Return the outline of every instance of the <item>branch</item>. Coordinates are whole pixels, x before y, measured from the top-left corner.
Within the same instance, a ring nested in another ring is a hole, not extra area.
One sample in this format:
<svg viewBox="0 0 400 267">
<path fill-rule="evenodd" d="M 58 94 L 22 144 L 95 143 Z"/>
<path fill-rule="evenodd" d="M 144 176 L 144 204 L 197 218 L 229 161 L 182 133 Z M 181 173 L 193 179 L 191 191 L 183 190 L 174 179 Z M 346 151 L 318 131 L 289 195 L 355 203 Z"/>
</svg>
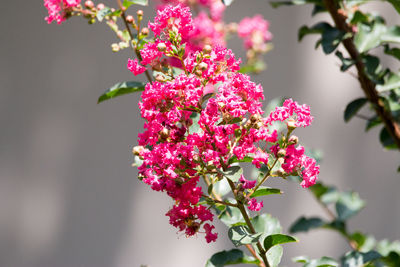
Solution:
<svg viewBox="0 0 400 267">
<path fill-rule="evenodd" d="M 355 66 L 356 66 L 358 74 L 358 79 L 362 89 L 367 99 L 372 103 L 376 113 L 382 120 L 386 128 L 395 142 L 400 151 L 400 127 L 398 123 L 394 120 L 390 112 L 386 111 L 383 101 L 379 97 L 376 87 L 375 83 L 368 78 L 365 72 L 365 66 L 361 59 L 360 55 L 353 41 L 353 38 L 349 38 L 342 41 L 343 44 L 351 58 L 356 62 Z M 346 21 L 346 16 L 338 12 L 338 8 L 334 0 L 323 0 L 326 8 L 330 14 L 337 28 L 342 31 L 351 33 L 353 32 L 351 28 Z"/>
</svg>

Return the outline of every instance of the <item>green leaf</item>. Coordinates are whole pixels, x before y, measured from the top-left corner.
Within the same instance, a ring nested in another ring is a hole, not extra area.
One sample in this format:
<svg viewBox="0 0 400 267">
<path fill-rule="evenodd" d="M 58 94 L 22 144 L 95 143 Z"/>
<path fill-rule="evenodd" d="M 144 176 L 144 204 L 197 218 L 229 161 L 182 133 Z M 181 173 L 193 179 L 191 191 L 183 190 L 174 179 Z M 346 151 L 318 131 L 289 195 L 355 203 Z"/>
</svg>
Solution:
<svg viewBox="0 0 400 267">
<path fill-rule="evenodd" d="M 340 197 L 335 206 L 339 221 L 344 221 L 348 219 L 356 214 L 364 207 L 365 203 L 359 196 L 358 193 L 354 192 L 344 192 L 340 194 Z"/>
<path fill-rule="evenodd" d="M 190 117 L 192 121 L 192 123 L 189 127 L 189 133 L 198 133 L 200 129 L 199 121 L 200 117 L 200 114 L 197 112 L 192 112 L 191 116 Z"/>
<path fill-rule="evenodd" d="M 243 173 L 243 169 L 239 166 L 232 166 L 226 169 L 228 170 L 225 171 L 219 170 L 220 174 L 221 173 L 227 178 L 234 182 L 237 182 L 240 178 Z"/>
<path fill-rule="evenodd" d="M 360 232 L 356 232 L 351 235 L 351 240 L 355 241 L 357 245 L 357 249 L 361 252 L 367 252 L 373 249 L 375 245 L 375 239 L 373 236 L 369 235 L 364 235 L 364 234 Z"/>
<path fill-rule="evenodd" d="M 363 53 L 370 50 L 371 49 L 376 47 L 380 44 L 382 40 L 381 41 L 382 36 L 386 33 L 387 29 L 385 25 L 379 21 L 375 21 L 375 22 L 372 26 L 370 25 L 365 24 L 361 23 L 357 24 L 357 28 L 358 30 L 354 38 L 354 43 L 357 49 L 360 53 Z"/>
<path fill-rule="evenodd" d="M 226 195 L 227 194 L 231 191 L 231 189 L 227 180 L 228 179 L 222 179 L 214 183 L 214 188 L 213 188 L 215 193 L 221 197 Z"/>
<path fill-rule="evenodd" d="M 385 0 L 387 1 L 393 5 L 393 6 L 400 15 L 400 0 Z"/>
<path fill-rule="evenodd" d="M 232 242 L 236 247 L 246 244 L 250 244 L 258 242 L 262 233 L 251 234 L 247 226 L 241 225 L 237 225 L 239 226 L 234 226 L 229 229 L 228 232 L 228 236 Z"/>
<path fill-rule="evenodd" d="M 332 29 L 332 26 L 329 24 L 325 22 L 321 22 L 314 25 L 310 28 L 309 27 L 305 25 L 300 28 L 298 32 L 298 41 L 300 42 L 306 35 L 313 34 L 322 34 L 325 30 Z"/>
<path fill-rule="evenodd" d="M 143 91 L 145 87 L 146 83 L 139 82 L 133 81 L 127 81 L 129 82 L 124 82 L 118 83 L 113 86 L 103 94 L 99 97 L 98 102 L 99 103 L 104 101 L 121 95 L 128 94 L 136 92 Z"/>
<path fill-rule="evenodd" d="M 229 227 L 240 222 L 242 222 L 243 218 L 241 213 L 240 213 L 239 209 L 226 206 L 225 208 L 218 217 L 223 223 Z"/>
<path fill-rule="evenodd" d="M 400 254 L 392 251 L 392 252 L 388 253 L 390 254 L 381 259 L 381 261 L 385 263 L 386 265 L 383 266 L 392 267 L 400 267 Z"/>
<path fill-rule="evenodd" d="M 377 85 L 376 88 L 379 93 L 391 90 L 398 88 L 400 88 L 400 77 L 399 75 L 394 73 L 390 73 L 389 75 L 385 77 L 385 80 L 383 85 Z"/>
<path fill-rule="evenodd" d="M 281 227 L 278 219 L 273 217 L 269 214 L 264 214 L 258 215 L 253 218 L 252 219 L 252 223 L 256 231 L 257 232 L 261 232 L 266 234 L 266 236 L 268 235 L 280 233 L 282 228 Z"/>
<path fill-rule="evenodd" d="M 227 6 L 231 5 L 234 0 L 222 0 L 223 4 L 226 6 Z"/>
<path fill-rule="evenodd" d="M 322 227 L 327 224 L 323 221 L 323 220 L 317 217 L 306 218 L 304 216 L 300 218 L 292 224 L 289 230 L 290 233 L 307 232 L 310 230 Z"/>
<path fill-rule="evenodd" d="M 390 134 L 387 130 L 386 127 L 383 127 L 381 130 L 379 138 L 382 145 L 387 149 L 396 149 L 397 147 L 397 146 L 394 140 Z"/>
<path fill-rule="evenodd" d="M 350 22 L 350 24 L 355 25 L 358 23 L 367 23 L 369 20 L 368 16 L 361 12 L 362 11 L 357 10 L 357 11 L 353 13 Z"/>
<path fill-rule="evenodd" d="M 384 239 L 377 244 L 376 249 L 381 255 L 386 256 L 392 251 L 396 252 L 400 254 L 400 241 L 396 240 L 397 241 L 389 242 L 388 240 Z"/>
<path fill-rule="evenodd" d="M 259 261 L 255 259 L 244 254 L 241 250 L 237 249 L 233 249 L 228 251 L 225 250 L 214 254 L 207 262 L 205 266 L 206 267 L 222 267 L 227 265 L 238 264 L 255 264 L 255 265 L 259 264 Z"/>
<path fill-rule="evenodd" d="M 328 192 L 329 188 L 321 183 L 322 182 L 317 182 L 316 184 L 309 188 L 314 195 L 318 200 L 327 192 Z"/>
<path fill-rule="evenodd" d="M 124 0 L 123 2 L 123 6 L 127 9 L 132 5 L 137 4 L 135 5 L 147 6 L 148 4 L 148 0 Z"/>
<path fill-rule="evenodd" d="M 347 105 L 344 112 L 344 120 L 345 122 L 349 122 L 351 118 L 355 116 L 357 113 L 368 101 L 366 98 L 359 98 L 355 100 L 354 100 Z"/>
<path fill-rule="evenodd" d="M 381 256 L 378 252 L 374 251 L 372 251 L 365 253 L 360 252 L 356 251 L 352 251 L 345 254 L 345 255 L 342 259 L 342 266 L 345 267 L 357 267 L 364 266 L 365 264 L 377 259 L 381 258 Z"/>
<path fill-rule="evenodd" d="M 319 259 L 315 259 L 311 260 L 306 257 L 302 256 L 301 256 L 293 259 L 293 261 L 301 263 L 306 263 L 302 266 L 305 267 L 335 267 L 339 265 L 335 260 L 329 257 L 323 257 Z"/>
<path fill-rule="evenodd" d="M 381 42 L 384 43 L 400 43 L 400 27 L 398 26 L 393 26 L 389 28 L 387 28 L 387 30 L 381 37 Z"/>
<path fill-rule="evenodd" d="M 400 59 L 400 48 L 390 48 L 389 45 L 385 45 L 384 52 L 385 54 L 390 55 L 398 59 L 399 61 Z"/>
<path fill-rule="evenodd" d="M 274 194 L 281 194 L 283 193 L 280 189 L 267 187 L 261 186 L 255 191 L 255 192 L 251 194 L 251 198 L 262 196 Z"/>
<path fill-rule="evenodd" d="M 382 123 L 382 121 L 380 117 L 378 116 L 374 116 L 374 117 L 368 120 L 366 126 L 365 131 L 367 131 L 376 126 Z"/>
<path fill-rule="evenodd" d="M 101 22 L 106 16 L 111 14 L 112 12 L 110 8 L 108 7 L 104 7 L 104 8 L 98 11 L 96 15 L 97 19 Z"/>
<path fill-rule="evenodd" d="M 277 267 L 279 264 L 281 260 L 283 254 L 283 250 L 282 246 L 278 245 L 276 245 L 267 251 L 266 256 L 269 263 L 271 267 Z"/>
<path fill-rule="evenodd" d="M 331 27 L 323 31 L 322 35 L 321 42 L 322 47 L 325 54 L 329 54 L 333 52 L 337 47 L 340 43 L 343 40 L 350 37 L 350 35 L 335 28 Z"/>
<path fill-rule="evenodd" d="M 345 58 L 341 52 L 340 51 L 336 51 L 335 55 L 341 60 L 342 64 L 341 68 L 339 69 L 343 72 L 345 71 L 355 64 L 356 62 L 350 58 Z"/>
<path fill-rule="evenodd" d="M 299 241 L 295 238 L 291 236 L 282 234 L 274 234 L 266 237 L 263 244 L 264 245 L 264 249 L 267 251 L 274 246 L 286 243 L 294 242 L 298 242 Z"/>
<path fill-rule="evenodd" d="M 251 162 L 253 161 L 253 157 L 250 156 L 246 156 L 242 159 L 238 159 L 235 155 L 231 157 L 228 162 L 230 164 L 238 162 Z"/>
</svg>

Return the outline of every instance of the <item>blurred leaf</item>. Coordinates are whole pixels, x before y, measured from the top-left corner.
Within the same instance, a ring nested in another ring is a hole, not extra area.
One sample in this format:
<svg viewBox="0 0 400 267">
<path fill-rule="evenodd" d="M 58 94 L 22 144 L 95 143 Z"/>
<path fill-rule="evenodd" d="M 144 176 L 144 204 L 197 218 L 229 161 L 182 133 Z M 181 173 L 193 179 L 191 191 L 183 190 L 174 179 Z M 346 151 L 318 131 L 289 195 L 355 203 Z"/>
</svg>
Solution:
<svg viewBox="0 0 400 267">
<path fill-rule="evenodd" d="M 240 213 L 239 209 L 226 206 L 224 210 L 220 213 L 218 217 L 223 223 L 229 227 L 240 222 L 242 222 L 243 218 L 241 213 Z"/>
<path fill-rule="evenodd" d="M 341 52 L 339 51 L 338 51 L 334 54 L 341 60 L 342 64 L 340 69 L 343 73 L 345 71 L 355 64 L 355 61 L 350 58 L 345 58 Z"/>
<path fill-rule="evenodd" d="M 332 29 L 332 26 L 329 24 L 325 22 L 321 22 L 314 25 L 310 28 L 309 27 L 305 25 L 300 28 L 298 32 L 298 41 L 300 42 L 306 35 L 313 34 L 321 34 L 326 30 Z"/>
<path fill-rule="evenodd" d="M 310 230 L 322 227 L 327 224 L 323 221 L 323 220 L 317 217 L 307 218 L 303 216 L 294 222 L 291 226 L 289 230 L 290 233 L 306 232 Z"/>
<path fill-rule="evenodd" d="M 217 170 L 227 178 L 234 182 L 237 182 L 240 178 L 243 173 L 243 169 L 239 166 L 232 166 L 228 168 L 224 171 L 221 170 Z"/>
<path fill-rule="evenodd" d="M 252 194 L 251 193 L 251 198 L 262 196 L 274 194 L 281 194 L 283 193 L 280 189 L 267 187 L 261 186 Z"/>
<path fill-rule="evenodd" d="M 351 17 L 350 24 L 355 25 L 359 23 L 365 23 L 369 21 L 369 20 L 368 16 L 361 12 L 362 11 L 357 10 L 357 11 L 353 13 Z"/>
<path fill-rule="evenodd" d="M 349 122 L 351 118 L 355 116 L 357 113 L 368 101 L 366 98 L 359 98 L 355 100 L 354 100 L 347 105 L 344 112 L 344 120 L 345 122 Z"/>
<path fill-rule="evenodd" d="M 381 39 L 383 35 L 387 30 L 386 26 L 382 23 L 377 21 L 371 26 L 363 23 L 359 23 L 357 26 L 358 31 L 355 35 L 354 39 L 354 43 L 358 51 L 361 53 L 368 51 L 373 48 L 377 47 L 381 42 L 382 41 Z"/>
<path fill-rule="evenodd" d="M 264 214 L 258 215 L 253 218 L 252 219 L 252 223 L 256 231 L 257 232 L 261 232 L 266 234 L 267 237 L 267 235 L 276 234 L 281 232 L 281 227 L 278 219 L 273 217 L 269 214 Z"/>
<path fill-rule="evenodd" d="M 384 43 L 400 43 L 400 27 L 398 26 L 393 26 L 389 28 L 388 27 L 385 33 L 381 36 L 381 42 Z"/>
<path fill-rule="evenodd" d="M 387 149 L 396 149 L 397 147 L 396 143 L 395 142 L 390 134 L 384 126 L 381 130 L 379 138 L 382 145 Z"/>
<path fill-rule="evenodd" d="M 147 6 L 148 4 L 148 0 L 124 0 L 123 2 L 123 6 L 127 9 L 132 5 L 136 5 Z"/>
<path fill-rule="evenodd" d="M 233 156 L 229 159 L 228 164 L 230 164 L 238 162 L 251 162 L 253 161 L 253 157 L 249 156 L 246 156 L 242 159 L 238 159 L 235 155 Z"/>
<path fill-rule="evenodd" d="M 327 12 L 327 11 L 324 5 L 315 4 L 312 11 L 312 16 L 316 16 L 315 15 L 320 13 Z"/>
<path fill-rule="evenodd" d="M 323 257 L 319 259 L 317 259 L 309 260 L 307 257 L 301 256 L 293 259 L 293 261 L 301 263 L 306 263 L 302 266 L 305 267 L 335 267 L 339 265 L 334 259 L 327 257 Z"/>
<path fill-rule="evenodd" d="M 391 3 L 398 13 L 400 13 L 400 0 L 385 0 L 390 3 Z"/>
<path fill-rule="evenodd" d="M 231 189 L 227 180 L 228 179 L 221 179 L 215 183 L 213 188 L 215 193 L 220 196 L 222 197 L 229 193 L 231 190 Z"/>
<path fill-rule="evenodd" d="M 359 196 L 358 193 L 354 192 L 344 192 L 340 194 L 340 197 L 336 204 L 336 210 L 338 217 L 339 221 L 345 221 L 356 214 L 364 207 L 365 203 Z"/>
<path fill-rule="evenodd" d="M 240 226 L 235 226 L 231 227 L 228 231 L 228 236 L 232 242 L 236 247 L 246 244 L 250 244 L 258 242 L 262 233 L 251 234 L 247 226 L 242 225 L 238 225 Z"/>
<path fill-rule="evenodd" d="M 98 11 L 97 10 L 96 17 L 100 23 L 106 16 L 111 14 L 112 12 L 110 8 L 108 7 L 104 7 L 104 8 Z"/>
<path fill-rule="evenodd" d="M 136 92 L 143 91 L 145 87 L 146 83 L 133 81 L 127 81 L 129 82 L 124 82 L 118 83 L 113 86 L 102 95 L 99 97 L 98 102 L 99 103 L 104 101 L 121 95 L 128 94 Z"/>
<path fill-rule="evenodd" d="M 386 239 L 381 241 L 377 244 L 376 249 L 381 255 L 386 256 L 392 251 L 397 252 L 399 255 L 400 253 L 400 241 L 396 240 L 397 241 L 390 242 Z"/>
<path fill-rule="evenodd" d="M 400 88 L 400 77 L 399 75 L 394 73 L 391 73 L 385 77 L 385 80 L 383 85 L 377 85 L 376 88 L 379 93 L 391 90 L 398 88 Z"/>
<path fill-rule="evenodd" d="M 357 245 L 358 250 L 361 252 L 367 252 L 373 249 L 375 245 L 375 239 L 373 236 L 369 235 L 364 235 L 364 234 L 360 232 L 356 232 L 351 235 L 351 240 L 355 241 Z"/>
<path fill-rule="evenodd" d="M 267 251 L 274 246 L 286 243 L 294 242 L 298 242 L 299 241 L 295 238 L 291 236 L 282 234 L 274 234 L 266 237 L 263 244 L 264 245 L 264 249 Z"/>
<path fill-rule="evenodd" d="M 322 35 L 321 42 L 322 47 L 325 54 L 329 54 L 333 52 L 337 47 L 340 43 L 343 40 L 350 37 L 350 35 L 341 31 L 336 28 L 331 27 L 323 31 Z"/>
<path fill-rule="evenodd" d="M 363 56 L 362 60 L 365 66 L 365 70 L 367 77 L 373 81 L 374 83 L 379 84 L 383 83 L 383 78 L 387 71 L 383 70 L 382 69 L 379 58 L 371 55 L 367 55 Z"/>
<path fill-rule="evenodd" d="M 400 254 L 392 251 L 392 252 L 388 253 L 390 254 L 381 259 L 381 261 L 385 263 L 386 265 L 383 266 L 392 267 L 400 267 Z"/>
<path fill-rule="evenodd" d="M 381 256 L 378 252 L 374 251 L 366 252 L 368 253 L 363 253 L 355 251 L 353 251 L 345 254 L 345 255 L 342 259 L 342 266 L 345 267 L 359 267 L 363 266 L 367 263 L 380 258 Z"/>
<path fill-rule="evenodd" d="M 199 123 L 200 115 L 198 112 L 192 112 L 192 115 L 191 113 L 190 117 L 192 121 L 192 125 L 189 126 L 189 133 L 199 133 L 200 127 Z"/>
<path fill-rule="evenodd" d="M 374 117 L 368 120 L 367 122 L 365 131 L 367 131 L 376 126 L 382 123 L 382 121 L 380 117 L 378 116 L 374 116 Z"/>
<path fill-rule="evenodd" d="M 389 45 L 385 45 L 384 52 L 385 54 L 390 55 L 398 59 L 399 61 L 400 59 L 400 48 L 390 48 Z"/>
<path fill-rule="evenodd" d="M 253 264 L 258 265 L 259 261 L 255 259 L 244 254 L 242 250 L 236 249 L 231 249 L 233 250 L 225 251 L 225 250 L 214 254 L 207 262 L 205 266 L 206 267 L 222 267 L 227 265 L 238 264 Z"/>
</svg>

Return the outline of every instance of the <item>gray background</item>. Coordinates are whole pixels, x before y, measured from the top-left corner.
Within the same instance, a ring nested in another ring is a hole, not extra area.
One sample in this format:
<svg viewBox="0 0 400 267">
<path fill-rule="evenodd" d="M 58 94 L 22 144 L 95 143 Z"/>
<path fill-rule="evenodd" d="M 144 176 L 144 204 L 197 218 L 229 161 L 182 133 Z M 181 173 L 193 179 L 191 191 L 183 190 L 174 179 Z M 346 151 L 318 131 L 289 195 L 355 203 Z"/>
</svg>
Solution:
<svg viewBox="0 0 400 267">
<path fill-rule="evenodd" d="M 171 227 L 164 215 L 171 203 L 166 196 L 152 191 L 136 179 L 137 171 L 130 166 L 132 162 L 131 149 L 135 144 L 143 123 L 138 114 L 139 94 L 127 96 L 97 105 L 95 100 L 108 87 L 119 81 L 133 79 L 132 75 L 126 70 L 127 51 L 117 54 L 112 53 L 110 47 L 114 34 L 103 24 L 88 26 L 82 18 L 75 18 L 62 25 L 47 25 L 43 18 L 46 14 L 42 1 L 7 1 L 2 4 L 0 22 L 1 43 L 0 58 L 0 267 L 124 267 L 148 264 L 154 267 L 168 267 L 203 266 L 207 258 L 215 251 L 232 247 L 225 234 L 227 229 L 217 222 L 220 237 L 216 243 L 206 244 L 202 235 L 188 239 Z M 296 131 L 303 144 L 325 151 L 319 179 L 344 189 L 355 189 L 367 202 L 367 207 L 350 224 L 351 229 L 361 229 L 380 238 L 400 239 L 399 189 L 400 177 L 394 172 L 400 163 L 398 153 L 384 151 L 378 142 L 376 129 L 364 134 L 364 121 L 356 119 L 345 125 L 342 118 L 345 105 L 361 94 L 355 78 L 339 72 L 338 61 L 334 56 L 324 56 L 320 50 L 314 51 L 314 37 L 308 38 L 302 43 L 297 43 L 297 28 L 306 23 L 311 24 L 309 7 L 271 9 L 266 1 L 235 1 L 227 11 L 226 21 L 234 21 L 260 12 L 270 21 L 275 49 L 266 56 L 268 70 L 253 79 L 263 85 L 267 100 L 279 96 L 290 96 L 300 102 L 311 105 L 315 121 L 310 128 Z M 280 219 L 285 229 L 302 214 L 317 215 L 323 212 L 307 191 L 295 184 L 279 180 L 270 184 L 284 189 L 285 195 L 266 198 L 264 209 Z M 321 230 L 306 235 L 300 234 L 301 243 L 286 245 L 283 265 L 292 266 L 291 257 L 305 254 L 315 258 L 324 255 L 338 256 L 350 248 L 337 234 Z M 241 43 L 233 42 L 230 46 L 241 56 Z M 389 10 L 393 22 L 400 23 L 399 17 Z M 146 8 L 145 16 L 154 17 L 154 12 Z M 385 4 L 379 4 L 383 11 L 391 8 Z"/>
</svg>

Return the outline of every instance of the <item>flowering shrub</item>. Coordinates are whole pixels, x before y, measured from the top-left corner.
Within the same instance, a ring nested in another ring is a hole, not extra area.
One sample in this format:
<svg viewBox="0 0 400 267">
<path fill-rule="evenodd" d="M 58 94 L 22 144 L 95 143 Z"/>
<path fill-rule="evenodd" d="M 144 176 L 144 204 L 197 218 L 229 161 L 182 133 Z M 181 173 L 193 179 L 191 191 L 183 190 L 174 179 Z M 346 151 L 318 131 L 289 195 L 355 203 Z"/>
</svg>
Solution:
<svg viewBox="0 0 400 267">
<path fill-rule="evenodd" d="M 294 237 L 282 234 L 280 226 L 268 214 L 259 214 L 264 205 L 260 197 L 281 193 L 280 189 L 265 187 L 267 180 L 272 177 L 298 179 L 303 188 L 310 188 L 317 200 L 329 211 L 327 204 L 335 202 L 337 214 L 330 213 L 332 222 L 325 222 L 320 219 L 301 218 L 291 227 L 291 233 L 322 226 L 336 230 L 345 236 L 354 250 L 344 258 L 343 262 L 349 262 L 361 255 L 362 245 L 345 227 L 346 220 L 358 212 L 364 204 L 353 192 L 342 193 L 317 182 L 319 167 L 316 160 L 305 153 L 305 148 L 299 144 L 299 138 L 293 134 L 297 128 L 310 126 L 313 120 L 309 106 L 299 104 L 290 98 L 283 101 L 270 112 L 264 112 L 261 101 L 265 99 L 262 86 L 253 82 L 247 72 L 258 73 L 264 68 L 260 57 L 267 52 L 272 35 L 269 31 L 269 23 L 259 15 L 244 18 L 241 22 L 228 24 L 223 21 L 225 6 L 220 0 L 178 1 L 158 1 L 156 17 L 142 28 L 143 11 L 138 9 L 136 19 L 124 12 L 133 4 L 146 5 L 147 0 L 118 0 L 119 9 L 110 8 L 101 3 L 96 6 L 92 1 L 86 1 L 83 8 L 77 0 L 44 0 L 45 6 L 48 10 L 47 22 L 61 23 L 70 16 L 83 15 L 92 23 L 105 20 L 107 24 L 117 35 L 119 42 L 111 45 L 114 52 L 131 47 L 136 55 L 135 59 L 128 58 L 127 67 L 135 76 L 143 74 L 148 78 L 148 83 L 132 82 L 117 83 L 100 97 L 99 102 L 127 93 L 143 91 L 139 105 L 141 116 L 145 120 L 143 132 L 138 135 L 138 144 L 133 150 L 139 173 L 139 179 L 156 191 L 164 192 L 173 200 L 171 209 L 167 213 L 170 224 L 189 237 L 198 234 L 204 234 L 207 243 L 214 242 L 218 238 L 213 221 L 218 218 L 229 227 L 228 235 L 235 246 L 245 246 L 252 256 L 248 256 L 236 249 L 217 253 L 207 262 L 207 266 L 222 266 L 233 263 L 249 263 L 261 266 L 277 266 L 282 256 L 281 244 L 297 241 Z M 245 66 L 227 46 L 228 36 L 236 32 L 244 41 L 247 57 Z M 326 258 L 312 260 L 301 258 L 307 266 L 338 266 L 334 259 Z M 245 175 L 243 165 L 253 166 L 257 175 Z M 327 203 L 324 195 L 334 190 L 336 198 Z M 362 264 L 381 258 L 371 252 L 368 262 L 363 260 Z M 117 21 L 121 19 L 126 29 L 120 30 Z M 303 34 L 312 33 L 320 29 L 312 29 Z M 191 8 L 198 11 L 193 18 Z"/>
</svg>

